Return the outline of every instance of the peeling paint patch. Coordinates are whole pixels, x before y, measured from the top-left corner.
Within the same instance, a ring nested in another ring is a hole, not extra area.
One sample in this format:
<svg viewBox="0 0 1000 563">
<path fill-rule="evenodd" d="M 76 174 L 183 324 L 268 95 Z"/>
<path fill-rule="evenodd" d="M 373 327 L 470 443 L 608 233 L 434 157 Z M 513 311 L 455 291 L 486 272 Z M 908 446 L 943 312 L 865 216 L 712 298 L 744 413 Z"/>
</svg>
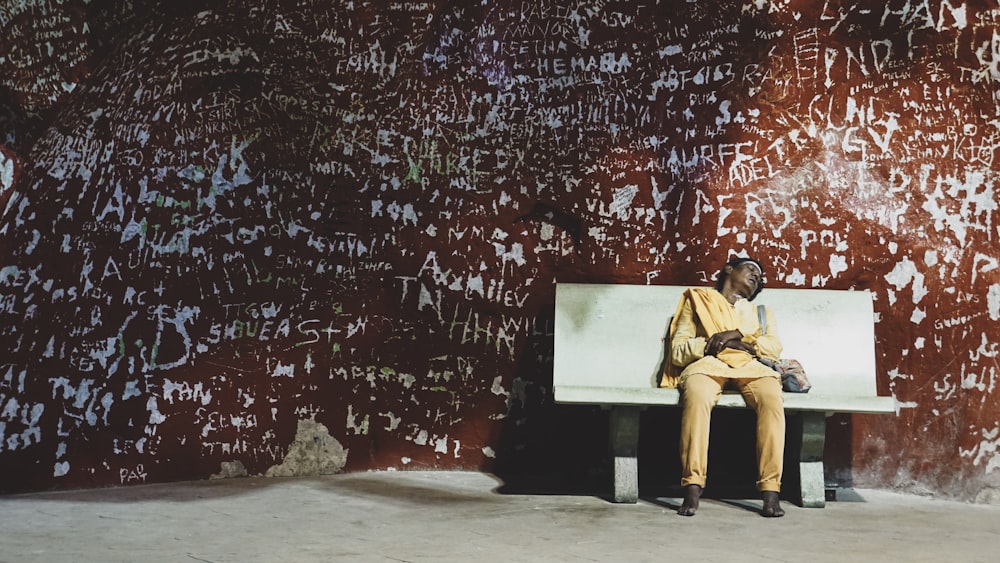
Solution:
<svg viewBox="0 0 1000 563">
<path fill-rule="evenodd" d="M 1000 426 L 996 426 L 991 430 L 981 429 L 981 435 L 983 440 L 976 446 L 969 450 L 960 449 L 960 455 L 963 457 L 973 457 L 973 464 L 977 466 L 981 465 L 985 465 L 985 473 L 989 473 L 1000 468 Z"/>
<path fill-rule="evenodd" d="M 295 364 L 288 365 L 284 365 L 280 360 L 272 373 L 271 372 L 271 377 L 285 377 L 294 378 L 295 374 Z"/>
<path fill-rule="evenodd" d="M 435 445 L 434 451 L 438 453 L 448 453 L 448 437 L 446 436 L 441 438 L 437 438 L 434 443 Z"/>
<path fill-rule="evenodd" d="M 493 381 L 491 388 L 491 392 L 495 395 L 500 396 L 509 396 L 509 394 L 502 385 L 503 376 L 496 376 Z"/>
<path fill-rule="evenodd" d="M 980 504 L 1000 505 L 1000 487 L 986 487 L 977 494 L 973 502 Z"/>
<path fill-rule="evenodd" d="M 220 472 L 216 474 L 211 475 L 209 479 L 223 479 L 232 478 L 247 477 L 248 473 L 245 467 L 241 461 L 237 460 L 235 461 L 223 461 L 220 465 Z"/>
<path fill-rule="evenodd" d="M 831 255 L 830 259 L 829 264 L 831 275 L 835 278 L 839 273 L 847 271 L 848 267 L 846 259 L 844 256 L 836 255 Z"/>
<path fill-rule="evenodd" d="M 378 413 L 382 416 L 386 417 L 388 420 L 388 425 L 384 429 L 388 431 L 392 431 L 396 430 L 399 426 L 402 419 L 394 414 L 393 412 L 389 411 L 390 412 Z"/>
<path fill-rule="evenodd" d="M 633 201 L 639 190 L 638 185 L 631 184 L 618 189 L 614 192 L 613 199 L 609 211 L 609 215 L 616 215 L 623 221 L 628 219 L 631 206 Z"/>
<path fill-rule="evenodd" d="M 304 476 L 326 475 L 340 473 L 346 465 L 349 451 L 330 435 L 326 426 L 311 419 L 298 420 L 297 434 L 282 463 L 271 467 L 264 474 L 269 477 Z"/>
<path fill-rule="evenodd" d="M 910 401 L 904 402 L 897 399 L 895 402 L 895 413 L 898 417 L 902 409 L 914 409 L 918 407 L 918 403 L 914 401 Z"/>
<path fill-rule="evenodd" d="M 159 410 L 157 401 L 155 397 L 149 397 L 146 407 L 149 413 L 149 425 L 157 425 L 162 423 L 167 419 Z"/>
<path fill-rule="evenodd" d="M 357 415 L 353 409 L 353 405 L 349 405 L 348 408 L 346 427 L 357 435 L 367 435 L 369 428 L 369 416 L 366 414 L 362 419 L 360 423 L 357 422 Z"/>
<path fill-rule="evenodd" d="M 5 192 L 13 187 L 14 181 L 14 162 L 13 158 L 9 158 L 0 150 L 0 198 L 1 200 Z"/>
<path fill-rule="evenodd" d="M 805 285 L 806 281 L 806 277 L 798 268 L 794 268 L 791 273 L 787 274 L 785 277 L 785 281 L 790 284 L 797 286 L 801 286 Z"/>
<path fill-rule="evenodd" d="M 890 380 L 900 379 L 909 380 L 913 379 L 911 375 L 900 373 L 898 369 L 891 369 L 888 373 Z"/>
<path fill-rule="evenodd" d="M 899 262 L 898 262 L 891 272 L 885 276 L 886 280 L 898 290 L 900 290 L 912 283 L 913 299 L 914 304 L 919 303 L 928 292 L 924 284 L 924 275 L 916 270 L 916 264 L 907 257 L 905 257 Z"/>
<path fill-rule="evenodd" d="M 992 284 L 987 291 L 987 307 L 990 319 L 995 321 L 1000 319 L 1000 284 Z"/>
</svg>

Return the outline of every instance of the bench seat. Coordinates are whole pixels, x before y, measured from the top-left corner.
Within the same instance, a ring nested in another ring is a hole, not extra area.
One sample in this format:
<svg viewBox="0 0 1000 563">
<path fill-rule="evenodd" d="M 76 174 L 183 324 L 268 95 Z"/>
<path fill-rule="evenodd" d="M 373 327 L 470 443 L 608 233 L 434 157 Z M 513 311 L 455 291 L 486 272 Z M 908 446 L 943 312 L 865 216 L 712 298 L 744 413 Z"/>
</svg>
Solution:
<svg viewBox="0 0 1000 563">
<path fill-rule="evenodd" d="M 615 463 L 615 502 L 637 502 L 637 452 L 640 410 L 650 407 L 679 405 L 680 393 L 675 389 L 659 389 L 658 384 L 665 356 L 668 324 L 686 287 L 615 284 L 558 283 L 556 289 L 553 395 L 556 403 L 597 405 L 611 410 L 611 448 Z M 799 461 L 802 506 L 824 507 L 826 495 L 822 461 L 826 416 L 837 413 L 895 414 L 897 406 L 893 397 L 876 395 L 874 316 L 871 293 L 864 291 L 842 291 L 811 289 L 765 289 L 755 302 L 766 305 L 773 311 L 784 350 L 781 356 L 801 361 L 813 386 L 808 394 L 784 393 L 784 409 L 800 413 L 803 420 L 802 448 Z M 724 392 L 718 407 L 747 408 L 739 392 Z"/>
</svg>

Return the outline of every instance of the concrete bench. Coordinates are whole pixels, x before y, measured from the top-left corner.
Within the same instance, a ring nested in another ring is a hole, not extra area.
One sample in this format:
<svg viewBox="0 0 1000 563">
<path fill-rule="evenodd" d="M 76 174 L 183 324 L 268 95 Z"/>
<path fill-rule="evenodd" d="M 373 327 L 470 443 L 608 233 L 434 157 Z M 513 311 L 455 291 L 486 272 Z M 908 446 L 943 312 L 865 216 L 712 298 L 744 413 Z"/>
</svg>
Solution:
<svg viewBox="0 0 1000 563">
<path fill-rule="evenodd" d="M 638 498 L 637 452 L 640 410 L 653 406 L 678 406 L 680 398 L 679 390 L 658 388 L 669 322 L 686 287 L 613 284 L 558 283 L 556 290 L 554 333 L 554 398 L 556 403 L 598 405 L 611 410 L 610 443 L 614 460 L 614 501 L 635 503 Z M 754 303 L 767 305 L 773 312 L 784 350 L 782 357 L 800 360 L 813 386 L 808 394 L 785 393 L 785 411 L 801 411 L 803 431 L 800 461 L 802 506 L 823 507 L 826 501 L 823 459 L 826 417 L 834 413 L 895 413 L 894 398 L 876 395 L 873 299 L 868 291 L 847 291 L 766 288 Z M 724 393 L 717 407 L 748 408 L 738 392 Z"/>
</svg>

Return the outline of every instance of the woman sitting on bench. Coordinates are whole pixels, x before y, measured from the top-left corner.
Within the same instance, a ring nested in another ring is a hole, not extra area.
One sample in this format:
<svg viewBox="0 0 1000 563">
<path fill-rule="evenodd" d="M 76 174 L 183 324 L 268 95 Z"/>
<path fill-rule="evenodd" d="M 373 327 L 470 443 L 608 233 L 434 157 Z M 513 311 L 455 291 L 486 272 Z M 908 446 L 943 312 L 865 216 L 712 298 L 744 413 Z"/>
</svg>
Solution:
<svg viewBox="0 0 1000 563">
<path fill-rule="evenodd" d="M 781 380 L 777 372 L 757 361 L 758 356 L 778 360 L 782 347 L 770 311 L 766 311 L 767 333 L 762 334 L 755 306 L 749 304 L 761 291 L 763 284 L 763 267 L 752 258 L 736 258 L 729 261 L 718 274 L 716 288 L 692 288 L 684 293 L 670 327 L 670 361 L 661 381 L 661 387 L 680 387 L 682 406 L 680 450 L 685 498 L 677 514 L 692 516 L 696 513 L 706 480 L 711 410 L 718 402 L 724 388 L 737 388 L 757 416 L 757 457 L 759 476 L 757 487 L 763 498 L 762 516 L 779 517 L 785 515 L 779 501 L 783 461 L 785 425 Z"/>
</svg>

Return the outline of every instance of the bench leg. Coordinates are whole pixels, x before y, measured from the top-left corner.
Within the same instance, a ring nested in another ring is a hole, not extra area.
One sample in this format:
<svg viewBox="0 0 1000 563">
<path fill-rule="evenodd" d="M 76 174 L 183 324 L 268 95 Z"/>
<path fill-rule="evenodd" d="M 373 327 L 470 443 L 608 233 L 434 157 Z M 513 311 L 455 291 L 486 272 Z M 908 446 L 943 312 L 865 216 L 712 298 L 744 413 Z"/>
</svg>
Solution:
<svg viewBox="0 0 1000 563">
<path fill-rule="evenodd" d="M 823 459 L 826 426 L 825 413 L 805 411 L 802 415 L 802 441 L 800 457 L 800 473 L 802 506 L 812 508 L 824 508 L 826 499 L 825 490 L 825 479 Z"/>
<path fill-rule="evenodd" d="M 614 503 L 636 503 L 638 499 L 638 481 L 637 454 L 640 407 L 622 407 L 611 408 L 610 435 L 610 445 L 611 453 L 614 459 Z"/>
</svg>

